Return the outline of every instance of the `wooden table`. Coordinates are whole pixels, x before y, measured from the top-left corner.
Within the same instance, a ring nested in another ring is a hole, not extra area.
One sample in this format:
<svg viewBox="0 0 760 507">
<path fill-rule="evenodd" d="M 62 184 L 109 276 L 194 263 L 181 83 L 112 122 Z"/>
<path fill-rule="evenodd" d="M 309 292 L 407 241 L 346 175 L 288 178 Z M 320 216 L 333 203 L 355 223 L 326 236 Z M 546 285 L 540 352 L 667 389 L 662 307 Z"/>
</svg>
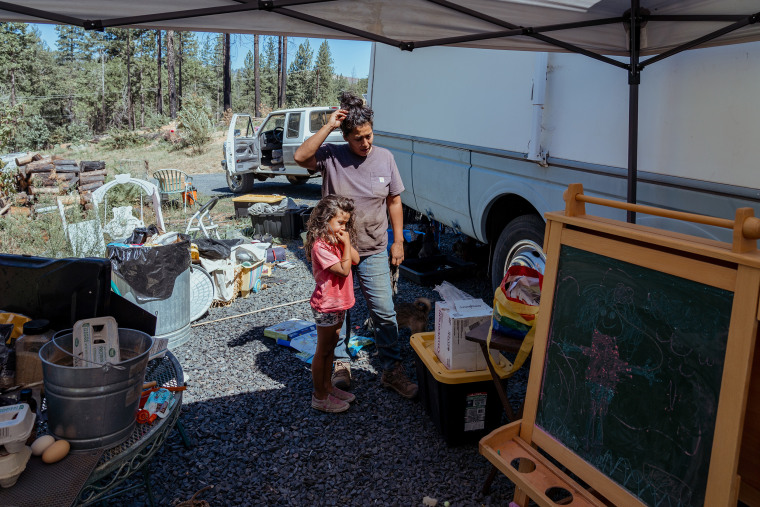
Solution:
<svg viewBox="0 0 760 507">
<path fill-rule="evenodd" d="M 137 424 L 132 434 L 124 443 L 104 451 L 103 455 L 78 495 L 76 505 L 89 505 L 117 495 L 131 488 L 127 488 L 114 493 L 115 489 L 136 472 L 141 471 L 143 478 L 143 482 L 150 505 L 154 505 L 149 478 L 149 461 L 163 445 L 169 433 L 176 425 L 186 447 L 189 447 L 189 442 L 178 419 L 180 414 L 183 392 L 172 392 L 175 402 L 165 418 L 158 418 L 151 424 Z M 158 387 L 178 387 L 184 384 L 182 369 L 176 358 L 168 350 L 164 357 L 150 361 L 146 371 L 145 382 L 156 381 Z"/>
</svg>

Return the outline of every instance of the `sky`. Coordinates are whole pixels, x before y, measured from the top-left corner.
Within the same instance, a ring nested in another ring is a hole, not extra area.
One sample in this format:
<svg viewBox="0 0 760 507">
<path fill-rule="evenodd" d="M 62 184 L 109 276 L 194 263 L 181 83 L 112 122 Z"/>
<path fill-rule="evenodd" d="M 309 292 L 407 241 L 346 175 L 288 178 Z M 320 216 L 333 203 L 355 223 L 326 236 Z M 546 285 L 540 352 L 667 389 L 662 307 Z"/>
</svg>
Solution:
<svg viewBox="0 0 760 507">
<path fill-rule="evenodd" d="M 335 73 L 350 77 L 363 78 L 368 77 L 371 47 L 371 42 L 359 41 L 329 40 Z M 253 35 L 241 34 L 233 34 L 231 38 L 231 56 L 233 69 L 242 68 L 246 53 L 253 50 Z M 51 49 L 55 49 L 57 34 L 52 24 L 31 24 L 38 29 L 43 40 Z M 288 37 L 288 62 L 292 62 L 298 47 L 306 39 L 298 37 Z M 308 41 L 316 58 L 317 51 L 323 39 L 312 39 Z M 264 48 L 260 38 L 260 50 Z M 200 32 L 201 37 L 209 35 Z"/>
</svg>

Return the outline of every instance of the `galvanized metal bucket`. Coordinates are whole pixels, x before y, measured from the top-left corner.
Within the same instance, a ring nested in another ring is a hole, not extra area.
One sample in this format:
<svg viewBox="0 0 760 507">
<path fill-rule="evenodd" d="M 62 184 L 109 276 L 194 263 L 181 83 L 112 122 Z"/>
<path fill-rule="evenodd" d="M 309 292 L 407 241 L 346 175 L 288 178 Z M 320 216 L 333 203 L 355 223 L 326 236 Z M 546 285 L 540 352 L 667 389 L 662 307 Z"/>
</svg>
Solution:
<svg viewBox="0 0 760 507">
<path fill-rule="evenodd" d="M 176 278 L 171 296 L 163 300 L 140 302 L 132 289 L 126 281 L 115 273 L 111 273 L 113 280 L 122 297 L 137 305 L 156 316 L 156 329 L 154 337 L 157 341 L 163 339 L 168 340 L 168 348 L 173 349 L 187 342 L 191 335 L 191 312 L 190 269 L 188 268 Z"/>
<path fill-rule="evenodd" d="M 39 352 L 42 363 L 49 429 L 57 437 L 67 440 L 73 450 L 85 450 L 118 445 L 127 439 L 133 431 L 136 421 L 135 416 L 141 393 L 149 354 L 153 341 L 150 335 L 136 330 L 119 328 L 120 363 L 73 368 L 72 344 L 72 330 L 59 331 L 52 340 L 44 345 Z"/>
</svg>

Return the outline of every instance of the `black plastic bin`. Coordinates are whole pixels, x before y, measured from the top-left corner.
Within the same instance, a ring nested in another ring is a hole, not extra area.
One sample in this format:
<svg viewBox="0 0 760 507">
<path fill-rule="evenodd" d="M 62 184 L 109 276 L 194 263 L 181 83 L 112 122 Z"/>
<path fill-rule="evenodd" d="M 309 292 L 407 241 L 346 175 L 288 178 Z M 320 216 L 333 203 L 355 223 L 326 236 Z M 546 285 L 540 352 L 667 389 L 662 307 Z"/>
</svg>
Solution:
<svg viewBox="0 0 760 507">
<path fill-rule="evenodd" d="M 300 215 L 301 210 L 297 209 L 263 215 L 251 215 L 252 226 L 254 234 L 269 234 L 274 237 L 286 239 L 294 239 L 298 237 L 302 229 L 302 223 Z"/>
<path fill-rule="evenodd" d="M 424 405 L 427 412 L 449 446 L 474 443 L 501 425 L 503 412 L 503 408 L 489 370 L 470 372 L 459 370 L 450 371 L 439 361 L 433 350 L 434 332 L 411 335 L 410 342 L 416 353 L 415 361 L 420 400 Z"/>
</svg>

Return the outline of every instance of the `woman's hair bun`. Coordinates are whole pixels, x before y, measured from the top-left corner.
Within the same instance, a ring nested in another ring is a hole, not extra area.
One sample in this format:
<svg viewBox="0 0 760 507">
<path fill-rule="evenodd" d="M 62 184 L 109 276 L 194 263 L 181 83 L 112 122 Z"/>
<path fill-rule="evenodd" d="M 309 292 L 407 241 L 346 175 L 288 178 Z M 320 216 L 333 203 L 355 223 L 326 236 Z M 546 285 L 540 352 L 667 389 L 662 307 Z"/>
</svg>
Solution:
<svg viewBox="0 0 760 507">
<path fill-rule="evenodd" d="M 346 117 L 342 122 L 340 127 L 344 135 L 348 135 L 352 132 L 354 128 L 367 124 L 373 125 L 373 112 L 371 108 L 365 105 L 363 99 L 354 93 L 349 91 L 342 91 L 339 96 L 340 107 L 347 111 Z"/>
<path fill-rule="evenodd" d="M 342 91 L 339 96 L 340 107 L 343 109 L 359 108 L 364 106 L 364 102 L 362 98 L 358 96 L 354 93 L 349 91 Z"/>
</svg>

